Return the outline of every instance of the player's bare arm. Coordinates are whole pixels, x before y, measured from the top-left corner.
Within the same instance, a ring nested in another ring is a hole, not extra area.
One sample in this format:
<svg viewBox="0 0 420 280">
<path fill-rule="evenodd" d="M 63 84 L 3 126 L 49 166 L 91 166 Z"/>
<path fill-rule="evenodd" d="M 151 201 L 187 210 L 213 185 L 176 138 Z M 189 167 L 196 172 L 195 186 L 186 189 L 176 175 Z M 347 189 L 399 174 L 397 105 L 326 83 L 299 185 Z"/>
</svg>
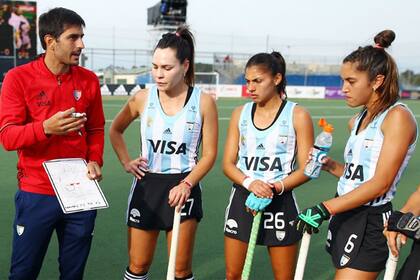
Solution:
<svg viewBox="0 0 420 280">
<path fill-rule="evenodd" d="M 144 103 L 147 98 L 148 94 L 147 90 L 145 89 L 138 92 L 130 98 L 121 110 L 116 116 L 111 125 L 109 133 L 111 144 L 126 172 L 131 173 L 138 179 L 140 179 L 145 175 L 144 171 L 147 170 L 147 160 L 139 156 L 132 160 L 129 154 L 123 135 L 124 132 L 131 122 L 138 118 L 143 109 Z"/>
<path fill-rule="evenodd" d="M 309 114 L 306 109 L 298 105 L 294 107 L 293 124 L 296 134 L 298 167 L 293 173 L 288 176 L 283 180 L 284 188 L 286 190 L 291 190 L 296 187 L 299 186 L 309 180 L 309 179 L 304 173 L 305 164 L 307 159 L 307 155 L 309 154 L 313 144 L 314 140 L 314 136 L 312 120 Z M 275 183 L 276 190 L 281 191 L 282 187 L 279 182 Z"/>
<path fill-rule="evenodd" d="M 416 125 L 410 113 L 405 109 L 398 106 L 390 111 L 384 121 L 382 128 L 384 139 L 382 149 L 379 156 L 378 162 L 374 176 L 356 189 L 342 196 L 331 199 L 326 202 L 334 213 L 340 213 L 360 206 L 382 195 L 387 192 L 392 184 L 403 161 L 409 146 L 414 141 L 416 134 Z"/>
</svg>

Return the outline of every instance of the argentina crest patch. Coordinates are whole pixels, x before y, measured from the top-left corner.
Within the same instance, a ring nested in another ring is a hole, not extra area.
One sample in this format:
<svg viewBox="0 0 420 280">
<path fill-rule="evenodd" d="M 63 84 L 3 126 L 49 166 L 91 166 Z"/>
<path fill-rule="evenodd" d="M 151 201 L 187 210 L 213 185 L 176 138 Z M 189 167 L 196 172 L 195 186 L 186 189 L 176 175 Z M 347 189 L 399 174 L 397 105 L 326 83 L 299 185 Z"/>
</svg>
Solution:
<svg viewBox="0 0 420 280">
<path fill-rule="evenodd" d="M 350 261 L 350 257 L 344 254 L 343 254 L 340 260 L 340 266 L 344 266 Z"/>
<path fill-rule="evenodd" d="M 22 225 L 16 225 L 16 231 L 19 236 L 21 236 L 23 234 L 25 227 Z"/>
<path fill-rule="evenodd" d="M 286 233 L 285 231 L 276 231 L 276 237 L 278 241 L 283 241 L 285 237 Z"/>
<path fill-rule="evenodd" d="M 186 128 L 187 126 L 187 131 L 189 132 L 193 132 L 194 128 L 194 122 L 187 122 L 186 125 L 187 123 Z"/>
<path fill-rule="evenodd" d="M 280 135 L 279 137 L 278 135 L 278 140 L 280 143 L 281 144 L 286 144 L 288 139 L 288 136 Z"/>
<path fill-rule="evenodd" d="M 73 93 L 73 97 L 74 97 L 76 101 L 80 100 L 80 99 L 82 95 L 82 91 L 80 90 L 74 90 Z"/>
</svg>

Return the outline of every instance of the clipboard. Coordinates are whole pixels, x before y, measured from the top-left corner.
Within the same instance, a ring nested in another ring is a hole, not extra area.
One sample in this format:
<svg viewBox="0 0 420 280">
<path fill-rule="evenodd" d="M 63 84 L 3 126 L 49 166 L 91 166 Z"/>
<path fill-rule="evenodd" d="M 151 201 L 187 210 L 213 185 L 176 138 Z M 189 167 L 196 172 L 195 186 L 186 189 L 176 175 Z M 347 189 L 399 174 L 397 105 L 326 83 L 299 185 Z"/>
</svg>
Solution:
<svg viewBox="0 0 420 280">
<path fill-rule="evenodd" d="M 43 162 L 43 166 L 48 176 L 60 205 L 65 214 L 80 212 L 98 209 L 108 208 L 109 205 L 97 181 L 98 180 L 92 180 L 87 177 L 87 164 L 85 160 L 81 158 L 67 158 L 63 159 L 50 160 Z"/>
</svg>

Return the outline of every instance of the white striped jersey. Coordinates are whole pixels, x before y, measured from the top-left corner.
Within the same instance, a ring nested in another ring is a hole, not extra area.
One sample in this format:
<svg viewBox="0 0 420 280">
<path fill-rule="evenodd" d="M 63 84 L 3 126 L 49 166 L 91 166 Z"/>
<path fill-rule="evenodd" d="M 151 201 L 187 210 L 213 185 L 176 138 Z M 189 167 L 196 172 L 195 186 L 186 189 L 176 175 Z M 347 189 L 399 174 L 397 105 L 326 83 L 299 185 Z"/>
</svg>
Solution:
<svg viewBox="0 0 420 280">
<path fill-rule="evenodd" d="M 293 111 L 296 103 L 284 100 L 286 103 L 281 113 L 271 126 L 263 130 L 257 129 L 254 125 L 252 117 L 252 112 L 253 102 L 247 103 L 243 107 L 238 124 L 240 133 L 238 159 L 236 166 L 247 176 L 267 182 L 271 182 L 280 180 L 289 175 L 295 168 L 296 154 L 297 152 L 295 131 L 293 125 Z"/>
<path fill-rule="evenodd" d="M 412 114 L 406 105 L 401 103 L 396 103 L 385 111 L 376 117 L 363 131 L 359 131 L 356 136 L 357 129 L 366 111 L 363 111 L 356 119 L 344 151 L 344 158 L 345 164 L 344 173 L 340 178 L 338 182 L 337 191 L 338 195 L 341 196 L 355 189 L 365 182 L 369 180 L 374 176 L 381 149 L 383 144 L 384 137 L 381 130 L 381 126 L 386 116 L 390 109 L 396 106 L 403 106 Z M 416 141 L 410 145 L 402 164 L 388 192 L 364 205 L 371 206 L 377 206 L 382 205 L 392 200 L 395 195 L 397 186 L 401 176 L 407 165 L 409 160 L 414 152 L 417 140 L 416 135 Z"/>
<path fill-rule="evenodd" d="M 141 154 L 148 159 L 149 171 L 153 173 L 173 174 L 178 173 L 183 173 L 191 171 L 198 161 L 198 152 L 201 141 L 201 136 L 202 123 L 200 111 L 200 99 L 201 93 L 198 88 L 194 88 L 190 97 L 186 105 L 175 116 L 169 116 L 165 114 L 161 106 L 158 95 L 156 86 L 152 86 L 149 90 L 149 96 L 144 111 L 140 116 Z"/>
</svg>

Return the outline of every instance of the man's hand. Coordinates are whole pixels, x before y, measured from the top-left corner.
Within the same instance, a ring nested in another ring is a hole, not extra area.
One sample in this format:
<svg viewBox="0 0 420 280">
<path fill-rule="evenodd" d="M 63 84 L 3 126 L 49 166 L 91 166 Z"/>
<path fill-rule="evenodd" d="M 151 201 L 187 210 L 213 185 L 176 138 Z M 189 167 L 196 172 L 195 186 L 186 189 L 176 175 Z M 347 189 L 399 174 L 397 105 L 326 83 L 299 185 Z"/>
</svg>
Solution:
<svg viewBox="0 0 420 280">
<path fill-rule="evenodd" d="M 98 163 L 94 161 L 90 161 L 87 165 L 87 171 L 88 169 L 87 175 L 89 179 L 98 181 L 102 180 L 102 175 L 101 168 Z"/>
<path fill-rule="evenodd" d="M 145 172 L 148 172 L 148 167 L 147 160 L 145 157 L 141 157 L 141 156 L 124 164 L 123 165 L 126 172 L 129 173 L 133 174 L 138 180 L 140 180 L 145 176 Z"/>
<path fill-rule="evenodd" d="M 294 223 L 298 231 L 302 232 L 307 231 L 310 235 L 312 232 L 317 233 L 321 224 L 324 220 L 328 220 L 330 216 L 329 212 L 322 202 L 317 205 L 306 209 L 301 212 L 298 216 Z"/>
<path fill-rule="evenodd" d="M 70 108 L 70 109 L 63 111 L 58 112 L 43 122 L 44 133 L 47 135 L 65 135 L 71 132 L 80 130 L 84 125 L 87 120 L 86 116 L 78 117 L 72 113 L 76 113 L 74 108 Z"/>
</svg>

